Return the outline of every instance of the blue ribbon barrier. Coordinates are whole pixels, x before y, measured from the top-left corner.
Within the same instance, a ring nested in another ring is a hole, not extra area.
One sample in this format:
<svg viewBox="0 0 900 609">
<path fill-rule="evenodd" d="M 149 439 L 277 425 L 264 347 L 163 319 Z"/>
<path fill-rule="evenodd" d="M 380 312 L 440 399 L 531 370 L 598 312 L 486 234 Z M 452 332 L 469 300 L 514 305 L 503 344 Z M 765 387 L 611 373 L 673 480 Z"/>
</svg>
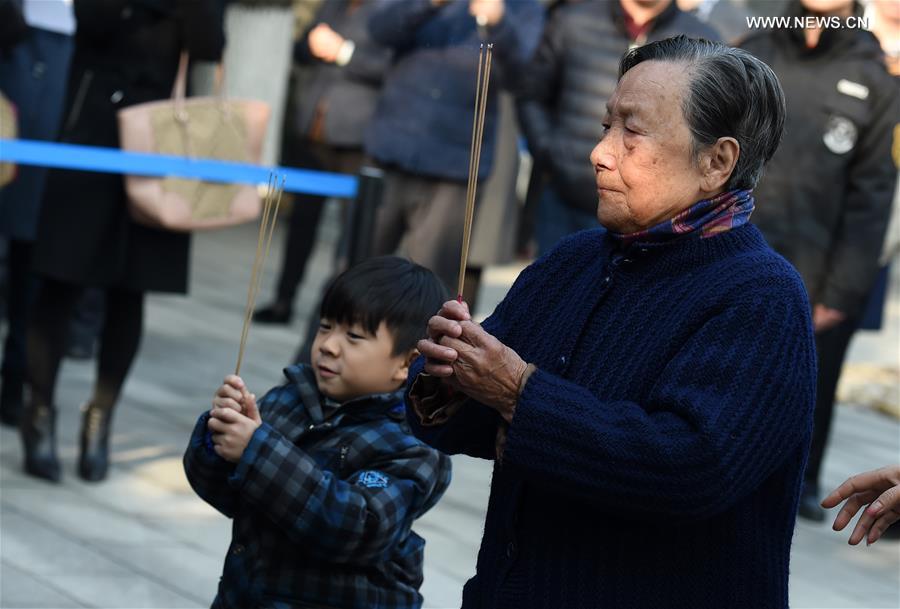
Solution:
<svg viewBox="0 0 900 609">
<path fill-rule="evenodd" d="M 265 184 L 268 180 L 270 171 L 285 176 L 284 191 L 340 198 L 354 198 L 357 191 L 357 177 L 350 175 L 280 167 L 266 167 L 250 164 L 208 159 L 196 159 L 178 156 L 131 152 L 118 149 L 30 140 L 0 139 L 0 161 L 65 169 L 150 176 L 189 178 L 228 183 Z"/>
</svg>

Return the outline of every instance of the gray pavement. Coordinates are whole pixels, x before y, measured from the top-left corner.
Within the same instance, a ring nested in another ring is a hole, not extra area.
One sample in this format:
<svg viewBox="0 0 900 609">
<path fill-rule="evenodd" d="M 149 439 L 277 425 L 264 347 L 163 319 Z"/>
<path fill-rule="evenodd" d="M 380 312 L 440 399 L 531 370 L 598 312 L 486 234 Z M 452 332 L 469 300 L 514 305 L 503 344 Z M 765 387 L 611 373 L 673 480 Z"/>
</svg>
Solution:
<svg viewBox="0 0 900 609">
<path fill-rule="evenodd" d="M 63 367 L 57 399 L 60 410 L 59 432 L 65 479 L 58 487 L 22 475 L 17 434 L 0 429 L 0 605 L 3 609 L 93 607 L 124 609 L 206 607 L 212 598 L 230 533 L 230 522 L 193 495 L 182 473 L 180 458 L 190 430 L 223 375 L 233 370 L 255 237 L 252 226 L 196 236 L 191 297 L 151 297 L 147 310 L 145 338 L 118 412 L 113 440 L 114 464 L 109 481 L 99 484 L 84 483 L 74 474 L 79 420 L 78 406 L 88 395 L 94 371 L 90 363 L 67 361 Z M 792 564 L 791 595 L 793 608 L 900 608 L 900 542 L 882 541 L 869 548 L 849 548 L 845 534 L 834 534 L 827 525 L 800 524 L 796 531 Z M 427 540 L 424 594 L 428 608 L 459 607 L 461 585 L 473 572 L 490 482 L 490 463 L 462 457 L 454 459 L 454 481 L 442 502 L 419 522 L 416 528 Z M 900 460 L 900 423 L 869 409 L 842 406 L 837 414 L 831 450 L 825 463 L 825 484 L 836 485 L 853 472 Z M 279 381 L 279 369 L 295 351 L 303 321 L 298 318 L 288 329 L 253 326 L 242 375 L 258 393 Z M 854 344 L 853 359 L 897 365 L 900 336 L 900 281 L 895 277 L 888 328 L 863 336 Z M 310 311 L 328 271 L 328 248 L 317 247 L 314 270 L 301 295 L 298 311 Z M 482 310 L 502 296 L 517 268 L 494 268 L 487 273 Z M 259 300 L 266 303 L 280 259 L 281 235 L 279 231 Z M 333 243 L 335 210 L 329 207 L 325 241 Z"/>
</svg>

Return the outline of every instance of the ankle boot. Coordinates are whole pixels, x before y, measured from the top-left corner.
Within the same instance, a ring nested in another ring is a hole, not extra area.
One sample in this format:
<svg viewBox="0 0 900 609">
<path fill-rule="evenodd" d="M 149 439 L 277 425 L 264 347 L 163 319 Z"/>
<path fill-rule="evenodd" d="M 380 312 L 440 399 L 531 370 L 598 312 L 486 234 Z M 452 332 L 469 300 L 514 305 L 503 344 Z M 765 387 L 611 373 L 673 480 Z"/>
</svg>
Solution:
<svg viewBox="0 0 900 609">
<path fill-rule="evenodd" d="M 60 467 L 56 450 L 56 436 L 55 432 L 56 414 L 55 408 L 47 404 L 37 402 L 32 398 L 20 421 L 20 428 L 25 454 L 24 470 L 27 474 L 57 483 L 60 479 Z"/>
<path fill-rule="evenodd" d="M 112 408 L 98 406 L 89 402 L 82 407 L 83 414 L 80 438 L 80 455 L 78 471 L 80 477 L 87 481 L 101 481 L 107 477 L 109 461 L 109 439 L 112 414 Z"/>
<path fill-rule="evenodd" d="M 0 385 L 0 424 L 14 427 L 18 426 L 23 408 L 24 381 L 24 377 L 23 373 L 7 372 L 2 373 L 2 385 Z"/>
</svg>

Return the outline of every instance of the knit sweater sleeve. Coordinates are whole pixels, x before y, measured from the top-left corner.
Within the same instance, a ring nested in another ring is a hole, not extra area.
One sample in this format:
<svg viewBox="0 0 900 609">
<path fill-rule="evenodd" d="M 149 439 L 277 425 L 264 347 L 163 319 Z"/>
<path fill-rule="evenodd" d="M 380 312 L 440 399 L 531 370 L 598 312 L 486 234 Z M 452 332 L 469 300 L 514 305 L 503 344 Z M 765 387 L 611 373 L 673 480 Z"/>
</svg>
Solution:
<svg viewBox="0 0 900 609">
<path fill-rule="evenodd" d="M 533 483 L 551 486 L 611 511 L 689 519 L 705 518 L 723 512 L 752 493 L 792 454 L 791 449 L 809 439 L 816 373 L 813 336 L 806 299 L 795 280 L 788 279 L 749 286 L 692 334 L 655 378 L 644 402 L 614 401 L 541 369 L 531 376 L 520 397 L 509 430 L 504 461 L 522 470 Z"/>
</svg>

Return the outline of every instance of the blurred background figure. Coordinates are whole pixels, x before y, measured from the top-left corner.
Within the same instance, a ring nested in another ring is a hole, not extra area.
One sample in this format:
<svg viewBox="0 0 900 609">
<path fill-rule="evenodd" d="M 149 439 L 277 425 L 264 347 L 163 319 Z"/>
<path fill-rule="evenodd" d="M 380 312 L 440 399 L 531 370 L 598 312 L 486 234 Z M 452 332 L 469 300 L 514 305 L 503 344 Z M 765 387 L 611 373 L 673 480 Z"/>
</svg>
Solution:
<svg viewBox="0 0 900 609">
<path fill-rule="evenodd" d="M 881 330 L 884 308 L 887 297 L 891 263 L 900 255 L 900 178 L 895 187 L 891 216 L 880 261 L 881 268 L 872 290 L 859 327 L 863 330 Z M 895 78 L 900 77 L 900 3 L 890 0 L 870 0 L 866 6 L 865 16 L 869 23 L 870 30 L 878 39 L 884 53 L 884 58 L 889 71 Z M 892 147 L 892 154 L 895 164 L 900 166 L 900 135 L 896 135 L 900 129 L 900 116 L 897 116 Z"/>
<path fill-rule="evenodd" d="M 396 57 L 387 75 L 379 102 L 365 141 L 365 149 L 385 170 L 385 192 L 376 221 L 373 255 L 401 253 L 432 270 L 455 292 L 463 225 L 479 43 L 495 43 L 491 84 L 487 105 L 479 180 L 487 179 L 493 168 L 497 126 L 497 92 L 517 78 L 536 47 L 543 23 L 543 10 L 537 0 L 382 0 L 370 23 L 373 39 L 394 49 Z M 477 281 L 467 281 L 467 290 L 477 290 Z"/>
<path fill-rule="evenodd" d="M 752 14 L 745 0 L 677 0 L 678 7 L 683 11 L 691 13 L 703 22 L 708 24 L 716 30 L 724 41 L 731 45 L 737 45 L 749 32 L 746 18 Z"/>
<path fill-rule="evenodd" d="M 291 166 L 356 175 L 363 161 L 363 136 L 375 109 L 383 76 L 391 61 L 391 50 L 374 42 L 369 35 L 368 22 L 376 6 L 371 0 L 327 0 L 321 4 L 311 27 L 306 30 L 294 47 L 294 61 L 305 69 L 285 124 L 292 132 L 284 146 L 283 164 Z M 254 321 L 266 323 L 290 323 L 297 290 L 303 279 L 305 267 L 312 251 L 325 197 L 304 194 L 294 196 L 288 235 L 279 276 L 275 301 L 254 314 Z"/>
<path fill-rule="evenodd" d="M 277 164 L 281 138 L 281 128 L 287 95 L 294 27 L 293 0 L 208 0 L 224 12 L 225 35 L 228 43 L 222 58 L 225 94 L 230 97 L 263 100 L 270 106 L 271 114 L 263 144 L 261 165 Z M 215 85 L 215 66 L 204 61 L 194 67 L 191 81 L 197 95 L 213 94 Z"/>
<path fill-rule="evenodd" d="M 0 0 L 0 90 L 15 104 L 18 115 L 19 138 L 50 141 L 56 137 L 63 105 L 67 76 L 76 24 L 71 0 Z M 38 282 L 30 272 L 32 250 L 36 232 L 38 215 L 47 169 L 42 167 L 19 165 L 16 180 L 0 191 L 0 237 L 7 239 L 7 300 L 6 311 L 8 323 L 0 371 L 0 422 L 6 425 L 17 425 L 22 407 L 26 367 L 26 330 L 28 314 L 33 304 Z"/>
<path fill-rule="evenodd" d="M 788 108 L 784 140 L 756 190 L 758 205 L 753 218 L 772 246 L 797 268 L 804 280 L 812 305 L 818 357 L 818 385 L 813 437 L 799 515 L 817 521 L 824 520 L 825 514 L 819 503 L 819 476 L 832 418 L 836 387 L 849 341 L 860 322 L 864 304 L 876 278 L 898 170 L 891 157 L 891 144 L 899 111 L 897 82 L 887 71 L 879 43 L 870 32 L 856 27 L 822 29 L 780 29 L 752 34 L 742 46 L 772 66 L 784 88 Z M 788 16 L 861 16 L 861 7 L 851 0 L 796 0 L 788 6 Z"/>
<path fill-rule="evenodd" d="M 61 477 L 55 437 L 55 387 L 74 306 L 86 287 L 102 287 L 106 297 L 106 314 L 100 339 L 97 377 L 92 395 L 83 408 L 78 475 L 87 480 L 101 480 L 107 475 L 109 434 L 113 410 L 137 350 L 142 332 L 144 295 L 148 291 L 186 293 L 190 234 L 169 232 L 134 223 L 128 214 L 122 175 L 50 169 L 39 219 L 33 262 L 41 281 L 28 326 L 27 339 L 28 381 L 31 391 L 21 422 L 26 473 L 55 482 Z M 170 97 L 181 50 L 200 60 L 219 60 L 224 43 L 220 8 L 216 0 L 75 0 L 74 8 L 78 25 L 59 142 L 116 148 L 119 143 L 116 113 L 121 107 Z"/>
<path fill-rule="evenodd" d="M 537 213 L 535 231 L 538 255 L 544 254 L 561 238 L 571 233 L 598 226 L 596 215 L 597 197 L 594 171 L 587 159 L 602 134 L 606 102 L 616 87 L 619 62 L 622 56 L 630 47 L 680 34 L 718 40 L 716 32 L 693 16 L 680 10 L 674 0 L 616 0 L 610 1 L 563 4 L 554 11 L 532 62 L 520 76 L 519 105 L 520 121 L 536 164 L 547 174 Z"/>
</svg>

